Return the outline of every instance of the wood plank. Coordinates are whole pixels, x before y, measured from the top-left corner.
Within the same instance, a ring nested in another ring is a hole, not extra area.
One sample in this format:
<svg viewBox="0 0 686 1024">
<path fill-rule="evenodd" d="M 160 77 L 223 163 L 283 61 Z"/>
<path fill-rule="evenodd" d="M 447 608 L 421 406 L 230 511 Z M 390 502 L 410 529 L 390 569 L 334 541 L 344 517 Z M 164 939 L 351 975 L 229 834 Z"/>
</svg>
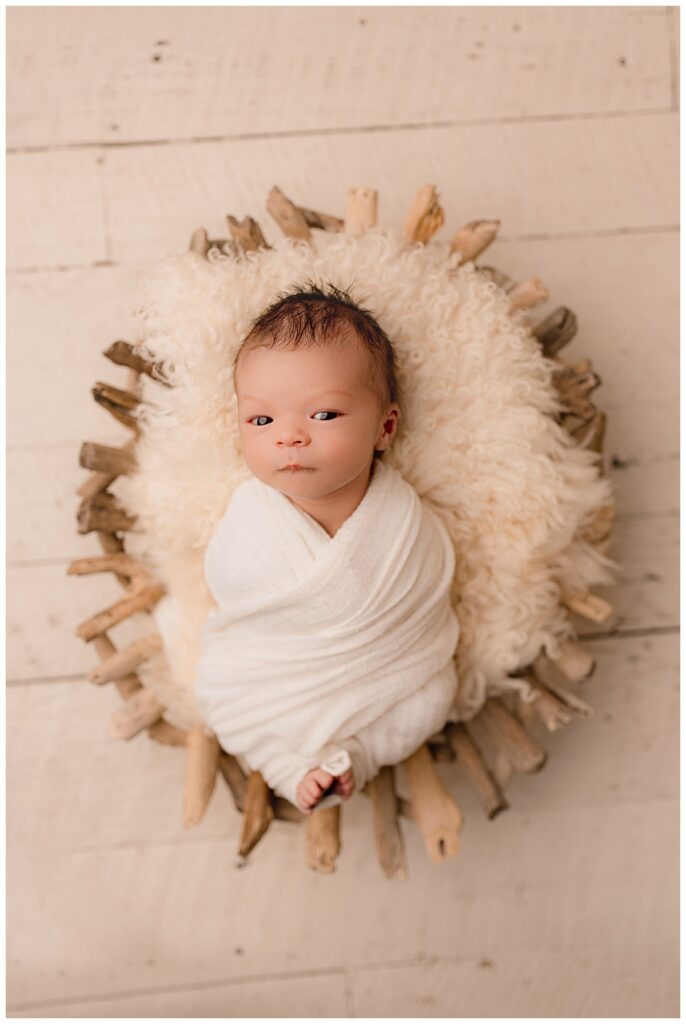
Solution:
<svg viewBox="0 0 686 1024">
<path fill-rule="evenodd" d="M 551 1018 L 564 1017 L 679 1017 L 679 973 L 677 948 L 675 942 L 673 948 L 666 948 L 666 959 L 657 958 L 648 951 L 630 961 L 609 964 L 607 952 L 589 947 L 581 951 L 543 949 L 537 954 L 516 951 L 490 955 L 357 971 L 352 974 L 352 995 L 357 1016 L 371 1018 L 391 1016 L 420 1018 L 435 1017 Z"/>
<path fill-rule="evenodd" d="M 205 986 L 159 992 L 128 994 L 100 999 L 54 1004 L 34 1004 L 31 1009 L 19 1010 L 9 1006 L 12 1017 L 44 1016 L 108 1018 L 113 1016 L 146 1018 L 157 1017 L 169 1019 L 178 1017 L 195 1018 L 203 1017 L 222 1018 L 230 1017 L 249 1018 L 255 1017 L 280 1018 L 286 1006 L 289 1016 L 311 1018 L 346 1017 L 346 982 L 343 972 L 338 971 L 315 976 L 263 978 L 254 981 L 242 979 L 230 984 L 210 983 Z M 238 962 L 244 951 L 239 942 L 227 945 L 227 954 Z"/>
<path fill-rule="evenodd" d="M 185 986 L 352 967 L 366 969 L 434 955 L 457 958 L 527 952 L 537 956 L 550 949 L 570 955 L 581 950 L 610 970 L 625 962 L 644 969 L 637 975 L 641 984 L 651 983 L 649 952 L 672 963 L 678 934 L 678 800 L 633 803 L 522 815 L 513 809 L 489 823 L 479 813 L 467 825 L 461 857 L 436 868 L 424 855 L 418 829 L 406 830 L 412 884 L 404 886 L 401 900 L 396 885 L 380 883 L 370 829 L 354 825 L 347 831 L 346 854 L 333 876 L 315 876 L 303 861 L 301 831 L 286 825 L 256 849 L 251 864 L 238 870 L 221 838 L 182 844 L 128 845 L 105 850 L 64 853 L 37 847 L 13 829 L 8 829 L 8 1000 L 11 1006 Z M 236 944 L 245 951 L 239 958 L 230 954 Z M 211 915 L 198 913 L 198 906 L 213 907 Z"/>
<path fill-rule="evenodd" d="M 86 439 L 108 444 L 120 444 L 131 438 L 131 431 L 119 424 L 93 400 L 91 389 L 98 379 L 124 388 L 128 371 L 105 358 L 102 353 L 117 337 L 134 341 L 138 336 L 134 310 L 140 302 L 140 268 L 125 267 L 41 273 L 13 276 L 8 286 L 7 308 L 7 376 L 12 383 L 7 392 L 7 442 L 9 446 L 52 445 L 68 441 L 78 445 Z M 74 457 L 78 466 L 78 449 Z"/>
<path fill-rule="evenodd" d="M 184 249 L 193 230 L 202 224 L 214 236 L 224 237 L 223 214 L 254 217 L 262 226 L 268 243 L 281 236 L 265 210 L 268 193 L 275 182 L 294 202 L 340 216 L 345 212 L 348 185 L 357 181 L 363 166 L 366 184 L 380 191 L 378 226 L 400 230 L 417 187 L 427 182 L 436 183 L 447 220 L 435 238 L 446 242 L 463 223 L 478 216 L 500 217 L 502 238 L 568 233 L 579 234 L 678 224 L 678 114 L 668 113 L 614 118 L 466 125 L 421 131 L 422 161 L 417 163 L 418 133 L 405 129 L 293 138 L 136 147 L 107 151 L 103 171 L 111 223 L 113 259 L 126 262 Z M 505 160 L 510 170 L 504 182 L 500 170 Z M 618 180 L 616 167 L 624 168 Z"/>
<path fill-rule="evenodd" d="M 99 663 L 96 652 L 74 634 L 77 626 L 96 611 L 109 606 L 122 597 L 123 592 L 111 573 L 80 577 L 67 576 L 66 564 L 40 564 L 8 569 L 7 582 L 8 605 L 6 677 L 11 681 L 49 677 L 78 676 L 87 672 Z M 116 646 L 125 646 L 149 630 L 149 616 L 139 613 L 112 628 L 111 637 Z"/>
<path fill-rule="evenodd" d="M 309 131 L 396 125 L 667 108 L 671 101 L 669 8 L 366 8 L 158 8 L 20 9 L 8 11 L 8 145 L 16 147 L 212 137 L 250 133 Z M 397 75 L 397 68 L 410 68 L 413 73 Z M 294 65 L 304 72 L 293 76 Z"/>
</svg>

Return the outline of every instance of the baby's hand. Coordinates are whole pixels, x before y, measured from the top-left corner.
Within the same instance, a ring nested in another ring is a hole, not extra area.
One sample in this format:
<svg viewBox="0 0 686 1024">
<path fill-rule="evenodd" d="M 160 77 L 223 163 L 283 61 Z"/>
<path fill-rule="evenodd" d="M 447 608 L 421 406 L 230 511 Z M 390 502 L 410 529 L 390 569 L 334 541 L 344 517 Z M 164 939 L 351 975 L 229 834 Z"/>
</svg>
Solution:
<svg viewBox="0 0 686 1024">
<path fill-rule="evenodd" d="M 335 777 L 323 769 L 318 767 L 310 770 L 299 783 L 296 792 L 296 796 L 299 808 L 305 813 L 310 814 L 331 784 L 335 780 L 332 792 L 338 794 L 345 801 L 351 796 L 355 788 L 355 782 L 352 769 L 346 770 L 342 775 Z"/>
<path fill-rule="evenodd" d="M 298 784 L 296 791 L 296 797 L 299 809 L 305 813 L 311 813 L 314 806 L 321 798 L 324 793 L 329 788 L 335 777 L 318 766 L 309 770 Z"/>
</svg>

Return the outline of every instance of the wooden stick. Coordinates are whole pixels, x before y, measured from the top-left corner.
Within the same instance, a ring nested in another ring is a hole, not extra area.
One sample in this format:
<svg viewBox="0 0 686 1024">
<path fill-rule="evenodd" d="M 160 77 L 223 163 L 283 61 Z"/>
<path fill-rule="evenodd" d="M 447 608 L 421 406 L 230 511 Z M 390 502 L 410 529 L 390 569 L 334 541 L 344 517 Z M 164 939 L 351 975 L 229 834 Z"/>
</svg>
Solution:
<svg viewBox="0 0 686 1024">
<path fill-rule="evenodd" d="M 467 731 L 463 723 L 449 723 L 446 729 L 450 744 L 456 755 L 458 764 L 464 772 L 467 780 L 474 790 L 481 803 L 488 818 L 492 819 L 495 815 L 509 806 L 502 791 L 497 784 L 479 748 Z"/>
<path fill-rule="evenodd" d="M 412 804 L 415 816 L 423 835 L 429 858 L 434 863 L 439 863 L 446 859 L 457 855 L 459 848 L 459 830 L 461 826 L 462 816 L 459 808 L 443 784 L 434 767 L 426 745 L 422 745 L 416 752 L 403 762 L 407 770 L 410 787 Z"/>
<path fill-rule="evenodd" d="M 572 340 L 578 329 L 577 319 L 574 313 L 566 307 L 560 306 L 533 328 L 532 332 L 539 342 L 543 352 L 548 358 L 553 356 Z"/>
<path fill-rule="evenodd" d="M 575 692 L 559 680 L 550 678 L 549 674 L 544 673 L 543 665 L 546 659 L 541 654 L 534 662 L 534 670 L 540 684 L 544 686 L 577 713 L 589 716 L 594 714 L 594 708 Z"/>
<path fill-rule="evenodd" d="M 444 223 L 444 212 L 439 203 L 437 189 L 432 185 L 426 185 L 419 189 L 413 200 L 404 225 L 404 236 L 411 243 L 417 242 L 426 243 Z"/>
<path fill-rule="evenodd" d="M 142 688 L 125 701 L 119 709 L 112 714 L 110 721 L 110 732 L 114 738 L 128 740 L 147 728 L 159 719 L 164 711 L 164 707 L 150 690 Z"/>
<path fill-rule="evenodd" d="M 375 844 L 380 865 L 387 878 L 407 878 L 407 871 L 403 841 L 398 822 L 398 813 L 393 770 L 392 766 L 383 766 L 377 776 L 370 780 L 369 787 L 373 807 Z"/>
<path fill-rule="evenodd" d="M 512 290 L 510 294 L 510 310 L 513 311 L 520 309 L 528 309 L 540 304 L 549 297 L 549 293 L 540 279 L 536 276 L 532 276 Z"/>
<path fill-rule="evenodd" d="M 579 531 L 579 536 L 590 543 L 597 544 L 607 539 L 610 535 L 616 516 L 616 507 L 613 501 L 609 504 L 599 507 L 590 522 L 584 525 Z"/>
<path fill-rule="evenodd" d="M 118 535 L 104 531 L 98 531 L 97 536 L 103 550 L 108 554 L 124 553 L 124 545 L 122 540 Z M 133 579 L 125 574 L 121 574 L 115 571 L 115 578 L 128 593 Z"/>
<path fill-rule="evenodd" d="M 603 598 L 589 591 L 582 593 L 562 593 L 560 602 L 577 614 L 589 620 L 599 624 L 607 621 L 612 615 L 614 611 L 613 605 Z"/>
<path fill-rule="evenodd" d="M 203 726 L 190 729 L 187 734 L 186 743 L 186 775 L 185 780 L 183 826 L 187 829 L 198 824 L 202 819 L 215 787 L 218 768 L 220 746 L 216 736 L 208 734 Z"/>
<path fill-rule="evenodd" d="M 209 244 L 207 232 L 204 228 L 199 227 L 192 234 L 188 250 L 194 252 L 205 259 L 209 248 Z"/>
<path fill-rule="evenodd" d="M 264 248 L 271 248 L 266 242 L 259 224 L 252 217 L 245 217 L 241 222 L 231 215 L 226 216 L 227 221 L 231 235 L 239 250 L 243 252 L 255 251 Z"/>
<path fill-rule="evenodd" d="M 253 770 L 248 777 L 243 820 L 239 849 L 239 855 L 246 858 L 266 831 L 274 818 L 269 789 L 261 774 Z"/>
<path fill-rule="evenodd" d="M 306 859 L 308 867 L 321 873 L 332 873 L 335 869 L 335 863 L 340 851 L 340 804 L 313 811 L 307 816 L 306 827 Z"/>
<path fill-rule="evenodd" d="M 77 628 L 76 633 L 82 640 L 88 641 L 98 634 L 103 632 L 134 614 L 143 611 L 150 611 L 166 592 L 166 588 L 161 584 L 156 584 L 136 591 L 130 596 L 122 599 L 111 606 L 80 624 Z"/>
<path fill-rule="evenodd" d="M 74 560 L 70 564 L 67 570 L 67 575 L 88 575 L 103 572 L 117 572 L 130 579 L 136 578 L 142 583 L 152 579 L 145 567 L 132 556 L 120 550 L 113 553 L 100 556 L 89 556 Z"/>
<path fill-rule="evenodd" d="M 587 429 L 585 424 L 574 434 L 579 437 L 579 442 L 581 446 L 600 455 L 602 454 L 607 420 L 606 415 L 602 410 L 596 409 L 590 428 Z"/>
<path fill-rule="evenodd" d="M 169 382 L 164 377 L 160 365 L 152 362 L 137 354 L 133 345 L 123 340 L 116 340 L 102 353 L 115 364 L 125 366 L 147 375 L 159 383 L 169 386 Z"/>
<path fill-rule="evenodd" d="M 309 227 L 336 233 L 343 231 L 345 224 L 344 219 L 310 210 L 303 207 L 299 207 Z"/>
<path fill-rule="evenodd" d="M 602 383 L 600 377 L 594 372 L 590 368 L 590 361 L 586 360 L 576 366 L 562 366 L 554 371 L 552 381 L 558 392 L 560 399 L 571 413 L 584 417 L 593 416 L 594 407 L 587 397 Z M 587 364 L 589 369 L 583 371 L 578 368 Z"/>
<path fill-rule="evenodd" d="M 220 750 L 218 767 L 232 794 L 236 810 L 240 813 L 244 812 L 247 792 L 247 779 L 236 758 L 223 750 Z"/>
<path fill-rule="evenodd" d="M 534 739 L 528 734 L 514 716 L 509 713 L 498 697 L 487 699 L 477 717 L 496 748 L 500 749 L 516 771 L 527 773 L 539 771 L 544 765 L 547 759 L 547 751 Z M 470 723 L 466 722 L 466 728 L 470 732 Z"/>
<path fill-rule="evenodd" d="M 138 398 L 129 392 L 97 381 L 91 390 L 95 401 L 110 413 L 114 418 L 136 434 L 140 435 L 140 427 L 132 411 L 136 409 L 140 403 Z"/>
<path fill-rule="evenodd" d="M 596 660 L 587 648 L 576 642 L 563 639 L 560 642 L 560 657 L 556 659 L 550 658 L 555 667 L 571 682 L 576 683 L 588 678 L 593 674 L 596 666 Z"/>
<path fill-rule="evenodd" d="M 163 719 L 160 719 L 147 728 L 148 736 L 153 740 L 163 745 L 178 747 L 182 747 L 186 745 L 187 733 Z"/>
<path fill-rule="evenodd" d="M 508 292 L 513 290 L 516 286 L 516 282 L 505 273 L 494 267 L 480 264 L 478 267 L 478 272 L 488 279 L 493 281 L 504 291 Z"/>
<path fill-rule="evenodd" d="M 345 223 L 345 232 L 357 237 L 376 225 L 377 219 L 378 192 L 373 188 L 358 187 L 348 189 L 347 208 Z"/>
<path fill-rule="evenodd" d="M 101 662 L 99 666 L 89 672 L 88 677 L 92 682 L 99 685 L 109 681 L 117 679 L 130 674 L 133 670 L 156 654 L 162 647 L 162 639 L 158 633 L 149 633 L 125 648 L 116 652 Z"/>
<path fill-rule="evenodd" d="M 86 534 L 93 531 L 100 531 L 111 533 L 119 531 L 126 532 L 132 529 L 136 521 L 136 517 L 128 514 L 118 503 L 114 495 L 101 491 L 89 498 L 83 499 L 77 511 L 78 534 Z"/>
<path fill-rule="evenodd" d="M 477 220 L 468 223 L 458 230 L 451 241 L 451 251 L 459 253 L 461 257 L 460 264 L 475 260 L 496 238 L 501 222 L 497 220 Z"/>
<path fill-rule="evenodd" d="M 278 187 L 274 186 L 270 191 L 267 201 L 267 209 L 287 236 L 295 239 L 299 239 L 309 242 L 311 241 L 311 233 L 306 219 L 301 209 L 288 199 Z"/>
<path fill-rule="evenodd" d="M 125 701 L 129 699 L 136 693 L 142 689 L 142 684 L 135 673 L 130 673 L 114 680 L 115 685 L 120 695 Z M 98 655 L 103 661 L 111 658 L 116 652 L 116 647 L 105 633 L 95 637 L 92 643 Z"/>
<path fill-rule="evenodd" d="M 549 732 L 553 732 L 570 722 L 572 717 L 567 705 L 546 688 L 543 684 L 530 673 L 524 673 L 524 676 L 538 695 L 533 702 L 525 702 L 519 693 L 517 696 L 517 713 L 526 728 L 526 719 L 531 719 L 532 715 L 540 720 Z"/>
<path fill-rule="evenodd" d="M 95 472 L 89 475 L 85 481 L 79 487 L 75 492 L 80 497 L 87 498 L 92 496 L 100 491 L 104 490 L 116 479 L 116 475 Z"/>
<path fill-rule="evenodd" d="M 107 446 L 91 442 L 84 442 L 81 447 L 79 455 L 79 465 L 86 469 L 94 470 L 113 475 L 129 475 L 136 469 L 136 457 L 130 449 Z"/>
</svg>

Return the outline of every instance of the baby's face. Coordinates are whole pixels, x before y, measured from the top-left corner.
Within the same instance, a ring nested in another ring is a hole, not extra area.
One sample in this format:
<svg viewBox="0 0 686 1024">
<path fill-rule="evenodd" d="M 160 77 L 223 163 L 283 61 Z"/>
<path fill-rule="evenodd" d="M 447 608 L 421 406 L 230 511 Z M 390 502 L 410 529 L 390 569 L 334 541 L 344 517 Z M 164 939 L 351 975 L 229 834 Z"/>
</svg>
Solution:
<svg viewBox="0 0 686 1024">
<path fill-rule="evenodd" d="M 354 336 L 347 345 L 334 344 L 298 349 L 259 348 L 248 351 L 239 363 L 236 382 L 239 430 L 244 457 L 252 473 L 262 481 L 292 498 L 315 499 L 330 494 L 370 469 L 375 447 L 387 447 L 389 440 L 383 441 L 384 425 L 388 426 L 388 409 L 381 410 L 369 376 L 368 355 Z M 288 469 L 295 464 L 301 469 Z"/>
</svg>

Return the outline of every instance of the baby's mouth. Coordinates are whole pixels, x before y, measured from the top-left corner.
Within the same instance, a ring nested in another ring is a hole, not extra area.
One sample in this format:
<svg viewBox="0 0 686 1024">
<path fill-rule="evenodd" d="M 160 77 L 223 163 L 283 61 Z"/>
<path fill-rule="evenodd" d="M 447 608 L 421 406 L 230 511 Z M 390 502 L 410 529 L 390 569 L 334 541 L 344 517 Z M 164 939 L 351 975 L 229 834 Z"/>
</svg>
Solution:
<svg viewBox="0 0 686 1024">
<path fill-rule="evenodd" d="M 306 471 L 313 469 L 313 467 L 309 467 L 303 466 L 297 464 L 293 464 L 282 467 L 280 471 L 289 471 L 293 472 Z"/>
</svg>

